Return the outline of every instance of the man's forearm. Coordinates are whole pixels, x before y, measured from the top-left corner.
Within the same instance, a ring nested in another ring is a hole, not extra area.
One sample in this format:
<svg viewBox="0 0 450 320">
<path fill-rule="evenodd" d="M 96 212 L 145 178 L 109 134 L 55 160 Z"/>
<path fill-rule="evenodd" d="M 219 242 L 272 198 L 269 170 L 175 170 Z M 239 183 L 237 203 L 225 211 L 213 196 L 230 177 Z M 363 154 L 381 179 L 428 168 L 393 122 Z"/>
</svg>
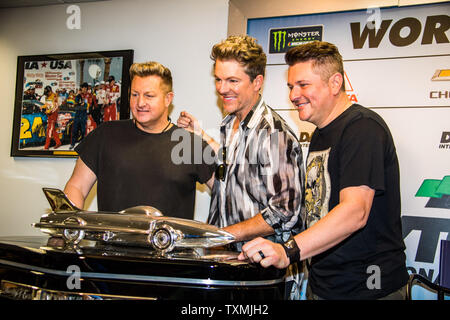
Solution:
<svg viewBox="0 0 450 320">
<path fill-rule="evenodd" d="M 64 192 L 68 198 L 74 205 L 80 209 L 83 209 L 85 200 L 85 198 L 82 193 L 79 189 L 69 184 L 67 184 L 64 189 Z"/>
<path fill-rule="evenodd" d="M 76 162 L 74 170 L 64 189 L 64 191 L 71 202 L 79 208 L 83 210 L 85 200 L 89 193 L 97 178 L 93 171 L 83 162 L 81 158 L 78 158 Z"/>
<path fill-rule="evenodd" d="M 256 237 L 260 236 L 264 237 L 273 234 L 274 232 L 273 228 L 265 221 L 259 212 L 257 215 L 251 218 L 239 223 L 223 228 L 226 231 L 232 233 L 236 237 L 236 241 L 243 241 L 250 240 Z"/>
<path fill-rule="evenodd" d="M 352 234 L 366 225 L 370 211 L 374 194 L 375 191 L 363 185 L 358 187 L 349 187 L 341 191 L 340 196 L 341 202 L 326 215 L 309 228 L 294 237 L 302 253 L 302 259 L 306 259 L 321 253 L 335 246 L 344 240 Z"/>
<path fill-rule="evenodd" d="M 200 135 L 203 140 L 213 149 L 216 154 L 217 154 L 220 147 L 220 144 L 217 142 L 202 129 Z"/>
</svg>

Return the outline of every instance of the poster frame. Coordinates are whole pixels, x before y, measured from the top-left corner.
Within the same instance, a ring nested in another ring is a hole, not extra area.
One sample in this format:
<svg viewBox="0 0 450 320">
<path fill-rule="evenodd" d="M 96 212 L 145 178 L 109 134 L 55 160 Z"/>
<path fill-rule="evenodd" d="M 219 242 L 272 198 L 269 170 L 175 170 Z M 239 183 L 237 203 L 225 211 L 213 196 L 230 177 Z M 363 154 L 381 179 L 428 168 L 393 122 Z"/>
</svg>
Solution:
<svg viewBox="0 0 450 320">
<path fill-rule="evenodd" d="M 58 75 L 53 82 L 47 81 L 47 71 L 39 71 L 40 75 L 45 75 L 43 80 L 27 81 L 25 67 L 39 69 L 42 64 L 52 66 L 55 70 L 66 68 L 68 61 L 74 61 L 81 71 L 79 75 L 71 69 L 76 82 L 75 96 L 80 88 L 82 83 L 89 82 L 85 80 L 90 76 L 94 83 L 90 83 L 93 88 L 96 83 L 107 82 L 111 73 L 111 61 L 114 62 L 116 70 L 120 70 L 120 77 L 114 76 L 116 86 L 120 88 L 116 103 L 118 119 L 130 119 L 129 98 L 129 88 L 130 84 L 129 69 L 133 61 L 134 49 L 122 50 L 67 53 L 18 56 L 17 61 L 16 87 L 13 122 L 11 150 L 10 157 L 59 157 L 66 158 L 77 157 L 77 153 L 67 146 L 68 136 L 72 134 L 70 123 L 74 118 L 68 116 L 69 120 L 65 121 L 64 129 L 60 124 L 60 113 L 64 112 L 73 116 L 76 111 L 70 109 L 67 104 L 58 108 L 58 123 L 56 127 L 62 144 L 62 148 L 56 148 L 56 143 L 53 138 L 48 148 L 44 149 L 47 127 L 47 120 L 45 104 L 45 95 L 36 95 L 36 99 L 29 100 L 25 99 L 25 92 L 31 86 L 42 91 L 49 84 L 55 93 L 62 83 L 61 73 L 53 72 Z M 96 60 L 103 66 L 97 68 L 96 79 L 92 78 L 90 69 L 87 75 L 83 75 L 85 62 L 89 65 L 96 64 Z M 27 117 L 31 115 L 34 119 L 38 117 L 36 122 Z M 26 139 L 35 139 L 27 145 Z M 117 60 L 112 58 L 123 58 Z M 88 120 L 90 112 L 88 111 Z M 71 77 L 63 77 L 68 79 Z"/>
</svg>

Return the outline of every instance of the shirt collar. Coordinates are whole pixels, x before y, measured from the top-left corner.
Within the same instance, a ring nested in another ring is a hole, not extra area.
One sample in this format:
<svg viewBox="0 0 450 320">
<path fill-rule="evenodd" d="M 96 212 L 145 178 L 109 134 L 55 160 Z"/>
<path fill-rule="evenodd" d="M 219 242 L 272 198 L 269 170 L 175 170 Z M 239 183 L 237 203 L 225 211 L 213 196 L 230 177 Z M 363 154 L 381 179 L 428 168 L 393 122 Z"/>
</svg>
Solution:
<svg viewBox="0 0 450 320">
<path fill-rule="evenodd" d="M 259 118 L 260 110 L 261 108 L 260 107 L 262 104 L 262 99 L 261 95 L 260 95 L 257 101 L 245 118 L 242 122 L 242 126 L 247 126 L 248 128 L 252 128 L 255 124 L 255 119 L 258 118 Z"/>
<path fill-rule="evenodd" d="M 263 100 L 260 94 L 259 97 L 257 101 L 240 125 L 244 127 L 252 128 L 258 120 L 259 118 L 260 113 L 262 112 L 261 107 L 263 104 Z M 231 125 L 233 121 L 236 116 L 233 114 L 229 114 L 224 118 L 222 122 L 221 127 L 226 127 Z"/>
</svg>

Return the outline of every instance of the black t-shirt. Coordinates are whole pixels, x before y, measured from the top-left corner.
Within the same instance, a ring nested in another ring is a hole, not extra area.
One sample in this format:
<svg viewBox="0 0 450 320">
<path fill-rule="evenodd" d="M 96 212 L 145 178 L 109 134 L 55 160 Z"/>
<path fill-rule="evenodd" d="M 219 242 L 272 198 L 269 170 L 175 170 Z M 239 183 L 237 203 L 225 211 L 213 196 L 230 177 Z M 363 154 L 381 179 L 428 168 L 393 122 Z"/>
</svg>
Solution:
<svg viewBox="0 0 450 320">
<path fill-rule="evenodd" d="M 312 258 L 309 279 L 312 291 L 319 296 L 328 299 L 375 299 L 385 296 L 406 284 L 408 277 L 405 262 L 404 243 L 402 237 L 398 159 L 392 137 L 387 126 L 381 117 L 371 110 L 354 104 L 323 129 L 316 129 L 311 139 L 307 163 L 305 199 L 307 212 L 306 227 L 311 226 L 339 204 L 339 192 L 346 187 L 365 185 L 375 190 L 372 207 L 366 225 L 332 248 Z"/>
<path fill-rule="evenodd" d="M 146 205 L 154 207 L 167 216 L 193 219 L 196 187 L 196 182 L 205 183 L 211 177 L 215 167 L 212 149 L 197 136 L 173 125 L 171 129 L 159 134 L 153 134 L 147 133 L 137 128 L 132 120 L 122 120 L 103 123 L 88 135 L 75 149 L 83 161 L 96 175 L 98 180 L 97 191 L 98 211 L 119 211 L 133 206 Z"/>
</svg>

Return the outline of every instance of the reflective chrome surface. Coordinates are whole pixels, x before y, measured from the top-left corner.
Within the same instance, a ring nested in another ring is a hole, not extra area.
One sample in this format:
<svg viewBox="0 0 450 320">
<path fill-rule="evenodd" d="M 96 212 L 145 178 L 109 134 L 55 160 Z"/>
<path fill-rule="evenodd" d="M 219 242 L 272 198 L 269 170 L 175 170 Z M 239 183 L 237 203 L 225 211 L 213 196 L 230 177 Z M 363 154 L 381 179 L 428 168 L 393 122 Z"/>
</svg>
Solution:
<svg viewBox="0 0 450 320">
<path fill-rule="evenodd" d="M 53 212 L 42 216 L 39 223 L 32 224 L 48 235 L 64 238 L 66 242 L 76 246 L 83 240 L 91 240 L 130 246 L 152 247 L 162 254 L 170 252 L 175 248 L 206 248 L 225 245 L 235 241 L 234 236 L 214 226 L 199 221 L 163 216 L 159 210 L 152 207 L 144 206 L 133 207 L 119 212 L 100 212 L 84 211 L 74 206 L 60 189 L 43 188 L 44 193 L 49 202 Z"/>
<path fill-rule="evenodd" d="M 0 296 L 17 300 L 156 300 L 156 298 L 146 297 L 137 297 L 121 295 L 114 295 L 94 293 L 85 293 L 53 290 L 5 280 L 0 281 Z"/>
<path fill-rule="evenodd" d="M 227 251 L 222 248 L 176 248 L 172 251 L 163 255 L 150 247 L 120 246 L 101 241 L 82 240 L 76 245 L 70 245 L 62 238 L 42 236 L 14 237 L 0 237 L 0 298 L 44 300 L 49 299 L 70 300 L 113 299 L 148 299 L 167 300 L 192 299 L 200 301 L 225 301 L 254 299 L 258 300 L 285 299 L 285 271 L 274 268 L 263 268 L 259 265 L 237 259 L 239 252 Z"/>
</svg>

